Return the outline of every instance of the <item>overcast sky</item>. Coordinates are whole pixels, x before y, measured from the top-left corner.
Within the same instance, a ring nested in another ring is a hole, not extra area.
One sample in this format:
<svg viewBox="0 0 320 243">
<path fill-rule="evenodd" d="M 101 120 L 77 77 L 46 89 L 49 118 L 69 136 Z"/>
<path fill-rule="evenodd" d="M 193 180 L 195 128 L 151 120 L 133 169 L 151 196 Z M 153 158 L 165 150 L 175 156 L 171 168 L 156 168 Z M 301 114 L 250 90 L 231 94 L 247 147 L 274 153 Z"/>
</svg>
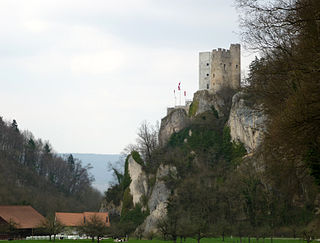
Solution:
<svg viewBox="0 0 320 243">
<path fill-rule="evenodd" d="M 234 0 L 27 0 L 0 0 L 0 115 L 6 120 L 16 119 L 20 128 L 30 130 L 37 138 L 48 139 L 57 153 L 119 153 L 127 144 L 135 142 L 137 128 L 144 119 L 153 123 L 166 115 L 166 107 L 174 104 L 173 91 L 181 80 L 183 90 L 187 90 L 187 96 L 191 99 L 198 86 L 198 52 L 207 51 L 220 47 L 228 48 L 231 43 L 240 43 L 237 12 L 232 5 Z"/>
</svg>

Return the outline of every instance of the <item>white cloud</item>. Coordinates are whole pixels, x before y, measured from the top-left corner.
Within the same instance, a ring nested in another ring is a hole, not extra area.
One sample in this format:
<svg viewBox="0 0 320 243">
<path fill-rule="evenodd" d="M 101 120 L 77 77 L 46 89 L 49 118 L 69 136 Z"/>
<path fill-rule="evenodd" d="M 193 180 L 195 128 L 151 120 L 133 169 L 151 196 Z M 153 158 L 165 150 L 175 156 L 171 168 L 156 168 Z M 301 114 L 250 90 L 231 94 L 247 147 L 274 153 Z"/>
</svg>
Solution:
<svg viewBox="0 0 320 243">
<path fill-rule="evenodd" d="M 26 29 L 32 32 L 42 32 L 48 29 L 48 23 L 44 22 L 46 21 L 33 20 L 29 20 L 23 23 L 23 24 Z"/>
<path fill-rule="evenodd" d="M 83 73 L 94 75 L 104 74 L 110 72 L 114 71 L 124 66 L 125 59 L 123 53 L 116 51 L 112 50 L 106 50 L 99 52 L 95 53 L 79 54 L 71 57 L 70 66 L 72 72 L 76 75 L 83 75 Z"/>
</svg>

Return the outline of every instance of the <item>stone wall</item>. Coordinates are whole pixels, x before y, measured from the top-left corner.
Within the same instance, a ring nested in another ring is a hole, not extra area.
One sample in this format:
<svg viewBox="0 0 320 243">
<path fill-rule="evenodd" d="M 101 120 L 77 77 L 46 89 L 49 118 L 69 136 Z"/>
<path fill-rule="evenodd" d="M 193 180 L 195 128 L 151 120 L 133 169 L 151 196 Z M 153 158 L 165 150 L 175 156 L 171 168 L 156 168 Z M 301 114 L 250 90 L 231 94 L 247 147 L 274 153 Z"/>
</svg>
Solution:
<svg viewBox="0 0 320 243">
<path fill-rule="evenodd" d="M 231 44 L 229 50 L 219 48 L 214 50 L 211 52 L 199 52 L 199 90 L 208 89 L 217 92 L 224 87 L 228 87 L 236 90 L 240 87 L 241 73 L 241 68 L 240 57 L 241 49 L 240 44 Z"/>
<path fill-rule="evenodd" d="M 200 52 L 199 55 L 199 90 L 208 89 L 210 89 L 211 66 L 212 58 L 211 52 Z"/>
</svg>

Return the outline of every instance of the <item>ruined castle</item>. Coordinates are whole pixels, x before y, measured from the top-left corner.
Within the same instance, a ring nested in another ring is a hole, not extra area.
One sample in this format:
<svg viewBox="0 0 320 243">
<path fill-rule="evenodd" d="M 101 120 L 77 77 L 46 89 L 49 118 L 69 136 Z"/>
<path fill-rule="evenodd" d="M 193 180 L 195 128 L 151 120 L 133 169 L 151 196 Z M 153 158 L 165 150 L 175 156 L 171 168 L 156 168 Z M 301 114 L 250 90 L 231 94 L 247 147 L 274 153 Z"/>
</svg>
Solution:
<svg viewBox="0 0 320 243">
<path fill-rule="evenodd" d="M 231 44 L 229 50 L 221 49 L 215 49 L 211 52 L 199 52 L 199 90 L 205 90 L 203 89 L 212 90 L 216 92 L 223 87 L 229 87 L 236 90 L 240 87 L 240 72 L 241 68 L 240 63 L 240 44 Z"/>
<path fill-rule="evenodd" d="M 197 136 L 193 139 L 198 139 L 199 134 L 197 134 L 199 127 L 209 129 L 222 129 L 221 125 L 228 126 L 230 133 L 231 140 L 237 143 L 241 141 L 248 153 L 253 153 L 258 147 L 263 140 L 267 118 L 259 107 L 258 110 L 253 106 L 245 102 L 246 94 L 242 92 L 235 93 L 240 86 L 240 44 L 231 45 L 230 50 L 217 49 L 210 52 L 200 52 L 199 57 L 199 89 L 194 93 L 192 101 L 187 101 L 185 105 L 168 108 L 166 116 L 162 118 L 158 136 L 158 140 L 161 147 L 165 147 L 170 141 L 177 141 L 183 137 L 183 144 L 188 144 L 192 136 Z M 172 164 L 160 164 L 160 165 L 155 175 L 155 179 L 152 185 L 149 183 L 148 176 L 139 163 L 131 156 L 128 160 L 128 172 L 131 178 L 130 189 L 134 204 L 142 200 L 147 199 L 147 204 L 150 214 L 145 220 L 140 229 L 144 232 L 144 235 L 152 233 L 159 233 L 158 228 L 158 223 L 167 213 L 167 205 L 173 188 L 168 188 L 163 178 L 171 175 L 176 177 L 178 172 L 177 167 Z M 234 92 L 219 92 L 225 87 L 234 89 Z M 198 163 L 197 153 L 193 151 L 194 161 Z M 176 134 L 183 131 L 179 134 L 171 140 L 173 134 Z"/>
<path fill-rule="evenodd" d="M 231 44 L 229 50 L 223 49 L 221 48 L 215 49 L 210 52 L 199 52 L 199 91 L 203 90 L 207 90 L 211 93 L 215 93 L 225 87 L 230 89 L 236 90 L 240 87 L 241 75 L 241 62 L 240 58 L 241 54 L 241 49 L 240 44 Z M 187 99 L 185 105 L 181 105 L 167 108 L 167 115 L 176 109 L 184 109 L 188 113 L 192 101 Z"/>
</svg>

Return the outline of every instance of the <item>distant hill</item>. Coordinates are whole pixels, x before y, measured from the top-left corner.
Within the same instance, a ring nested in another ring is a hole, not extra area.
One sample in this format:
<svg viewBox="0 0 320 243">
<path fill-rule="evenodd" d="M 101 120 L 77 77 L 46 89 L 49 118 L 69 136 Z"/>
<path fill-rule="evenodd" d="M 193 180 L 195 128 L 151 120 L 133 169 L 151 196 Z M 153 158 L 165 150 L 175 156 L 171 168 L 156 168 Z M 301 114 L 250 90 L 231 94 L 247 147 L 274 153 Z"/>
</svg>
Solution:
<svg viewBox="0 0 320 243">
<path fill-rule="evenodd" d="M 109 162 L 113 164 L 117 162 L 119 160 L 120 156 L 119 154 L 96 154 L 76 153 L 71 153 L 74 157 L 82 161 L 82 165 L 85 166 L 89 164 L 93 167 L 93 168 L 88 171 L 94 176 L 95 180 L 92 186 L 97 189 L 102 193 L 107 190 L 108 186 L 108 181 L 109 183 L 112 179 L 112 172 L 108 170 L 108 164 Z M 61 154 L 64 156 L 68 156 L 70 154 Z"/>
</svg>

